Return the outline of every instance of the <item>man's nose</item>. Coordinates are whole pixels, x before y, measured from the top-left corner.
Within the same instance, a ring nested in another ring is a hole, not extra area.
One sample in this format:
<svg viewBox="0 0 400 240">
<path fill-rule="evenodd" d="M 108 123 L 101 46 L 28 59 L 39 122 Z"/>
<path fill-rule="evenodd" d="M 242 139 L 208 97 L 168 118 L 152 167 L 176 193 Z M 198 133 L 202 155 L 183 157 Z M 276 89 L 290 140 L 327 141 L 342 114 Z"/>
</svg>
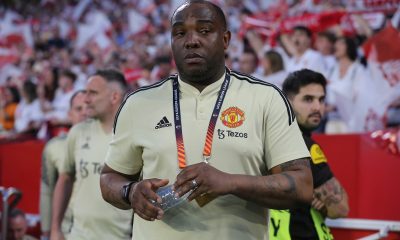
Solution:
<svg viewBox="0 0 400 240">
<path fill-rule="evenodd" d="M 200 44 L 198 34 L 196 32 L 192 31 L 191 31 L 186 34 L 185 44 L 185 48 L 195 48 L 199 47 Z"/>
<path fill-rule="evenodd" d="M 90 98 L 89 94 L 86 94 L 84 98 L 84 100 L 85 104 L 89 104 L 90 102 Z"/>
<path fill-rule="evenodd" d="M 319 100 L 314 100 L 312 104 L 312 108 L 313 110 L 320 111 L 322 107 L 323 102 L 322 104 Z"/>
</svg>

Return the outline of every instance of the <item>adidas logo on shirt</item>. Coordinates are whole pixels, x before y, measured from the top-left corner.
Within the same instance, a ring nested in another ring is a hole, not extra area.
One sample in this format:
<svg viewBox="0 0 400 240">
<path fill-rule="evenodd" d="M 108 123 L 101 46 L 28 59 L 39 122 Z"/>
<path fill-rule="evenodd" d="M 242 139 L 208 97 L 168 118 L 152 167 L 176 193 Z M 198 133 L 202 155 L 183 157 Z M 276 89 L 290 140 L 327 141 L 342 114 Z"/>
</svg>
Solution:
<svg viewBox="0 0 400 240">
<path fill-rule="evenodd" d="M 161 128 L 168 127 L 172 126 L 172 125 L 166 117 L 165 115 L 157 124 L 155 127 L 155 129 L 159 129 Z"/>
</svg>

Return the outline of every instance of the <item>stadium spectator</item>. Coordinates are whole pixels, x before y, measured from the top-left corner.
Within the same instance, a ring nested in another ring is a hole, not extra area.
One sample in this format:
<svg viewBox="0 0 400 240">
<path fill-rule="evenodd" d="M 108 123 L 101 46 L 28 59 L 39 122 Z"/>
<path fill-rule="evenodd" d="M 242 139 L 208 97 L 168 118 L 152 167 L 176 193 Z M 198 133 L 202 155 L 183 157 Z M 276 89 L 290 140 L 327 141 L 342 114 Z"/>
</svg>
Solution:
<svg viewBox="0 0 400 240">
<path fill-rule="evenodd" d="M 35 82 L 36 80 L 39 90 L 39 98 L 41 102 L 43 110 L 41 111 L 45 112 L 51 107 L 50 103 L 54 100 L 55 94 L 58 87 L 58 73 L 56 68 L 51 65 L 52 63 L 47 60 L 37 61 L 33 66 L 34 76 L 36 77 Z"/>
<path fill-rule="evenodd" d="M 282 35 L 282 42 L 286 50 L 291 57 L 285 66 L 286 66 L 286 69 L 289 73 L 295 71 L 305 68 L 326 74 L 326 68 L 321 54 L 311 48 L 312 44 L 312 34 L 311 30 L 306 27 L 302 26 L 296 26 L 293 30 L 293 32 L 289 38 L 286 34 Z"/>
<path fill-rule="evenodd" d="M 66 125 L 70 123 L 68 117 L 68 113 L 70 102 L 71 97 L 76 91 L 74 87 L 74 84 L 77 77 L 76 74 L 69 70 L 65 70 L 60 73 L 58 84 L 58 88 L 56 90 L 55 95 L 50 107 L 48 108 L 45 114 L 46 119 L 54 126 L 61 125 Z"/>
<path fill-rule="evenodd" d="M 171 61 L 171 57 L 168 55 L 162 55 L 155 58 L 155 64 L 151 72 L 151 76 L 150 74 L 151 79 L 153 79 L 153 84 L 155 81 L 159 81 L 160 79 L 164 79 L 168 77 L 171 73 L 172 68 Z"/>
<path fill-rule="evenodd" d="M 332 33 L 328 31 L 324 31 L 326 32 L 319 32 L 316 37 L 315 45 L 315 49 L 321 54 L 324 60 L 324 63 L 326 71 L 325 70 L 326 75 L 324 76 L 328 76 L 331 73 L 333 69 L 336 64 L 336 60 L 334 54 L 334 45 L 336 40 L 336 36 Z"/>
<path fill-rule="evenodd" d="M 268 50 L 270 51 L 265 52 L 263 57 L 261 60 L 262 71 L 261 74 L 256 75 L 258 78 L 267 82 L 275 84 L 277 86 L 281 89 L 282 88 L 282 84 L 284 80 L 287 75 L 287 73 L 284 68 L 284 62 L 282 56 L 277 51 L 273 50 Z"/>
<path fill-rule="evenodd" d="M 17 133 L 28 133 L 35 134 L 40 127 L 43 122 L 44 118 L 44 114 L 42 111 L 39 100 L 37 97 L 37 93 L 36 84 L 30 81 L 24 82 L 21 90 L 21 94 L 22 98 L 18 105 L 16 109 L 15 118 L 15 129 Z"/>
<path fill-rule="evenodd" d="M 239 68 L 238 70 L 242 73 L 249 75 L 255 75 L 258 65 L 258 58 L 256 53 L 251 49 L 245 49 L 243 53 L 239 56 Z"/>
<path fill-rule="evenodd" d="M 327 88 L 327 102 L 329 105 L 329 111 L 333 112 L 329 114 L 329 120 L 327 124 L 326 131 L 331 133 L 336 132 L 340 133 L 352 131 L 358 128 L 359 124 L 352 116 L 355 109 L 355 103 L 358 97 L 360 89 L 360 84 L 368 78 L 365 67 L 357 61 L 357 46 L 354 40 L 348 37 L 341 37 L 343 38 L 338 38 L 335 44 L 335 51 L 334 53 L 337 60 L 337 63 L 332 72 L 327 78 L 329 81 Z"/>
<path fill-rule="evenodd" d="M 14 126 L 15 116 L 16 109 L 20 100 L 20 97 L 18 91 L 16 87 L 6 86 L 1 93 L 0 100 L 0 125 L 2 130 L 5 131 L 9 131 L 14 130 Z"/>
<path fill-rule="evenodd" d="M 22 210 L 15 208 L 14 208 L 10 211 L 9 215 L 8 230 L 7 236 L 7 240 L 39 240 L 35 238 L 34 237 L 27 234 L 28 227 L 28 223 L 25 214 Z"/>
</svg>

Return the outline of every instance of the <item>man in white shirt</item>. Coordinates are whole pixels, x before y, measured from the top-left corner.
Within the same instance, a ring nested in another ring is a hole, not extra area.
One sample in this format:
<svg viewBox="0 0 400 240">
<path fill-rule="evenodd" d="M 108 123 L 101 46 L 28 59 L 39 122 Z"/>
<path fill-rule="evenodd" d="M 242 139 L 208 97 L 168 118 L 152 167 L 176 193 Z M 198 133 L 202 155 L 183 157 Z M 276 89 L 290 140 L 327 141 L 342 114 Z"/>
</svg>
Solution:
<svg viewBox="0 0 400 240">
<path fill-rule="evenodd" d="M 239 58 L 239 71 L 242 73 L 249 75 L 254 75 L 257 69 L 258 63 L 258 58 L 256 53 L 251 49 L 245 49 Z"/>
<path fill-rule="evenodd" d="M 322 55 L 316 51 L 311 48 L 312 42 L 312 32 L 307 28 L 303 26 L 296 26 L 294 29 L 290 39 L 284 38 L 282 39 L 285 46 L 291 57 L 286 65 L 287 72 L 291 72 L 307 68 L 321 73 L 326 74 L 326 67 Z"/>
</svg>

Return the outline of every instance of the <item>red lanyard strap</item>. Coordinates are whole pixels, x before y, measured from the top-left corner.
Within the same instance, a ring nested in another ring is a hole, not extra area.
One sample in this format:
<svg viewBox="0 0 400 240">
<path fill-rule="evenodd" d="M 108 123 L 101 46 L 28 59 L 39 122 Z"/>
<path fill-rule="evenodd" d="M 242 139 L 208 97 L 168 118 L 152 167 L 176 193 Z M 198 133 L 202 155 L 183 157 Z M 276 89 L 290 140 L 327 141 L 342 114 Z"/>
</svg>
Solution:
<svg viewBox="0 0 400 240">
<path fill-rule="evenodd" d="M 181 113 L 180 108 L 179 85 L 178 79 L 176 76 L 173 80 L 173 104 L 174 114 L 175 132 L 177 149 L 178 163 L 180 169 L 186 168 L 186 158 L 183 137 L 182 130 Z M 206 137 L 203 153 L 204 158 L 207 159 L 211 156 L 212 145 L 214 132 L 216 123 L 227 91 L 229 86 L 230 80 L 230 74 L 228 68 L 225 75 L 224 81 L 222 84 L 218 94 L 218 97 L 215 104 L 212 115 L 211 115 Z"/>
</svg>

